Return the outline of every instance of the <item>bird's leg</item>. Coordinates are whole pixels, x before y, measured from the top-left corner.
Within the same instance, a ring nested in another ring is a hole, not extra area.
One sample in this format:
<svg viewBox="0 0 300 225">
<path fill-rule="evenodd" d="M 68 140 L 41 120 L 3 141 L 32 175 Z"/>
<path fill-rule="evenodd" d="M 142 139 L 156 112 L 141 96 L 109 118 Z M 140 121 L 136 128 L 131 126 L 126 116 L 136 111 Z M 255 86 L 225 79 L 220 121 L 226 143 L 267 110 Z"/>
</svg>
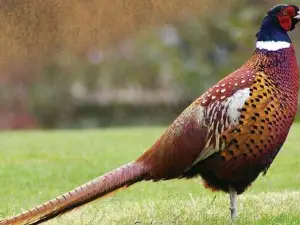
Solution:
<svg viewBox="0 0 300 225">
<path fill-rule="evenodd" d="M 236 204 L 237 192 L 231 187 L 229 187 L 230 200 L 230 204 L 231 220 L 234 221 L 236 219 L 237 215 L 237 208 Z"/>
</svg>

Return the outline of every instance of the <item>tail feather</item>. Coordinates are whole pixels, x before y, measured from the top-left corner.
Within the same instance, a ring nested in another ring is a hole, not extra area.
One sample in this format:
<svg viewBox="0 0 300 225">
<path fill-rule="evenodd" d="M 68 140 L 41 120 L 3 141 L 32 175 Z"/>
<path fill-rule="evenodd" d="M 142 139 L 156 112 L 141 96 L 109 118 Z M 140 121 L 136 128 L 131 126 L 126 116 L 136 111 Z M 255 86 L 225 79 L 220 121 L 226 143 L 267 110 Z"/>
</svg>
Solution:
<svg viewBox="0 0 300 225">
<path fill-rule="evenodd" d="M 94 200 L 105 196 L 121 188 L 129 186 L 137 182 L 141 181 L 146 173 L 145 167 L 140 163 L 133 162 L 125 165 L 93 180 L 75 189 L 47 202 L 16 216 L 9 219 L 4 220 L 0 221 L 0 225 L 16 225 L 37 224 L 41 223 L 58 216 L 71 210 L 75 208 L 83 205 Z"/>
</svg>

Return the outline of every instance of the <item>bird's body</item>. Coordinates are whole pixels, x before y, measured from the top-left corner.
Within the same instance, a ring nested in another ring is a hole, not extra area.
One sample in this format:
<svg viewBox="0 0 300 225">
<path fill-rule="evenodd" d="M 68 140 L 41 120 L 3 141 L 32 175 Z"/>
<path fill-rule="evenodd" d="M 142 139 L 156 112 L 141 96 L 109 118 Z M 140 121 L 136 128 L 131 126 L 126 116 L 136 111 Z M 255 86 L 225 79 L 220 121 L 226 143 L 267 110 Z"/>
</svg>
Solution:
<svg viewBox="0 0 300 225">
<path fill-rule="evenodd" d="M 239 69 L 222 80 L 191 104 L 177 119 L 154 145 L 138 161 L 151 168 L 149 178 L 156 180 L 183 177 L 193 177 L 200 174 L 208 186 L 214 189 L 228 192 L 231 185 L 238 193 L 242 193 L 261 172 L 266 170 L 273 160 L 284 142 L 297 111 L 298 81 L 298 69 L 293 45 L 287 48 L 272 52 L 258 49 L 247 63 Z"/>
<path fill-rule="evenodd" d="M 214 190 L 221 190 L 230 193 L 232 216 L 236 216 L 235 196 L 244 192 L 247 187 L 256 179 L 261 172 L 265 173 L 283 145 L 296 114 L 298 98 L 298 70 L 294 47 L 286 32 L 293 29 L 300 18 L 299 7 L 286 5 L 280 5 L 271 10 L 266 17 L 259 32 L 255 51 L 252 57 L 240 68 L 220 81 L 192 103 L 171 125 L 152 147 L 135 161 L 96 179 L 61 196 L 11 219 L 0 221 L 0 225 L 17 224 L 36 224 L 47 220 L 123 187 L 127 187 L 139 181 L 148 180 L 158 181 L 179 178 L 191 178 L 200 175 L 205 182 L 206 186 Z"/>
</svg>

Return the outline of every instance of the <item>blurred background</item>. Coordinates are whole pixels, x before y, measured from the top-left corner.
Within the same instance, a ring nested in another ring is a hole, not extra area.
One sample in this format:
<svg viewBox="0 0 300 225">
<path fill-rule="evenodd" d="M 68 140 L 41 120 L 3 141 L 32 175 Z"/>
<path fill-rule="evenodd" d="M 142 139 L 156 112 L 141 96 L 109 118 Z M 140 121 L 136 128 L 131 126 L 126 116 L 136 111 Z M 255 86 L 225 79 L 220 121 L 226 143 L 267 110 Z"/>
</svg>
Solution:
<svg viewBox="0 0 300 225">
<path fill-rule="evenodd" d="M 174 0 L 170 1 L 154 0 L 55 0 L 48 1 L 39 0 L 0 0 L 0 129 L 19 129 L 86 128 L 116 126 L 163 125 L 170 123 L 189 104 L 213 84 L 245 62 L 253 52 L 255 41 L 255 35 L 267 10 L 274 5 L 282 2 L 271 0 L 267 1 L 259 0 Z M 300 58 L 300 28 L 290 35 L 297 46 L 297 53 Z M 299 4 L 298 0 L 291 0 L 287 3 Z"/>
</svg>

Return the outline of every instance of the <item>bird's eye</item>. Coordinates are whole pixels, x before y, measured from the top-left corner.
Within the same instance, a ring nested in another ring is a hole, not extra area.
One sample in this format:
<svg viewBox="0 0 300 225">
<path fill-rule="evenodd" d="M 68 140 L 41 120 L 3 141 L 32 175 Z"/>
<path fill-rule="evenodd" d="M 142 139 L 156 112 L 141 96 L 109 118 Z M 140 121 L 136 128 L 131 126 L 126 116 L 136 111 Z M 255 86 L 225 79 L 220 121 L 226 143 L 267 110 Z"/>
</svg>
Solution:
<svg viewBox="0 0 300 225">
<path fill-rule="evenodd" d="M 288 15 L 288 13 L 285 9 L 285 11 L 283 11 L 283 15 L 286 15 L 284 16 Z"/>
</svg>

